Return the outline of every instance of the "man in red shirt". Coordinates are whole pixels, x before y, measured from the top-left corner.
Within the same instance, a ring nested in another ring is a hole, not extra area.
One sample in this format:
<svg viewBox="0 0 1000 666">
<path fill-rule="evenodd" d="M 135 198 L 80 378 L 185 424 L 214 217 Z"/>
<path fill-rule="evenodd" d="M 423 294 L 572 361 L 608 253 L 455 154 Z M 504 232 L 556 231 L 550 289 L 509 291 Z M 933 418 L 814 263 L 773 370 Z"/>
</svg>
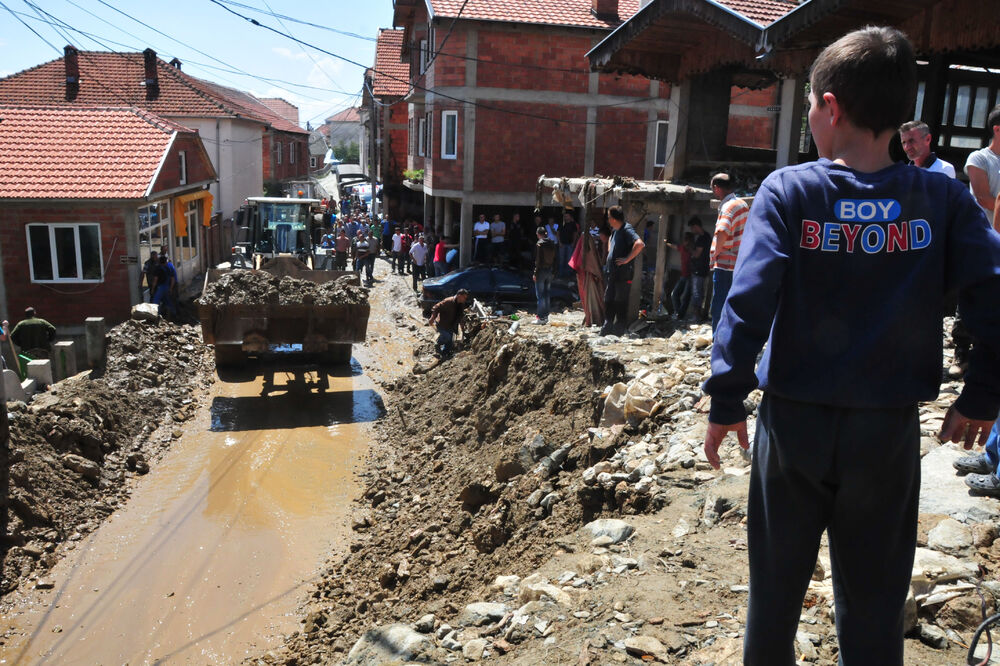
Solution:
<svg viewBox="0 0 1000 666">
<path fill-rule="evenodd" d="M 721 200 L 711 247 L 711 266 L 713 270 L 713 292 L 711 310 L 713 334 L 717 328 L 724 304 L 731 286 L 737 257 L 749 208 L 745 201 L 736 197 L 734 193 L 734 184 L 728 174 L 720 173 L 712 177 L 711 184 L 713 195 Z"/>
</svg>

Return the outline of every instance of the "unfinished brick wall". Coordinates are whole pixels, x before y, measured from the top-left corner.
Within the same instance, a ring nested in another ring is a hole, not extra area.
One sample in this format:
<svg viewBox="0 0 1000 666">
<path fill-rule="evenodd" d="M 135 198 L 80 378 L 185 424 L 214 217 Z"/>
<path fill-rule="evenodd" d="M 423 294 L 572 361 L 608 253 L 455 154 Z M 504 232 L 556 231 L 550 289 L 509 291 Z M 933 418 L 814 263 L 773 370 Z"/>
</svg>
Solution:
<svg viewBox="0 0 1000 666">
<path fill-rule="evenodd" d="M 8 317 L 13 325 L 22 318 L 24 309 L 29 306 L 35 307 L 39 315 L 55 325 L 82 325 L 86 317 L 105 316 L 111 326 L 130 317 L 131 304 L 128 283 L 128 265 L 119 263 L 119 257 L 127 254 L 125 231 L 127 204 L 112 204 L 100 202 L 62 203 L 8 204 L 0 208 L 0 250 L 2 254 L 3 274 L 7 295 Z M 107 266 L 102 283 L 71 283 L 41 284 L 31 282 L 26 226 L 30 223 L 100 223 L 102 263 Z"/>
</svg>

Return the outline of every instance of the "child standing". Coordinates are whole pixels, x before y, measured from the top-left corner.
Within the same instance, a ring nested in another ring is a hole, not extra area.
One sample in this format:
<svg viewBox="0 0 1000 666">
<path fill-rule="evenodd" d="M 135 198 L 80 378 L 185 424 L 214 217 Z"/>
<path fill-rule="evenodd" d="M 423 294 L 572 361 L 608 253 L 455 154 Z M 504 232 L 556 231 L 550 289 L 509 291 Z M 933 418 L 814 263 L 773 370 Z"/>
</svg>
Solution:
<svg viewBox="0 0 1000 666">
<path fill-rule="evenodd" d="M 964 390 L 946 416 L 940 438 L 982 444 L 1000 404 L 1000 240 L 967 190 L 952 178 L 890 161 L 888 143 L 913 106 L 917 79 L 912 48 L 904 35 L 895 29 L 870 27 L 848 34 L 822 51 L 812 68 L 809 122 L 821 160 L 778 170 L 765 179 L 753 203 L 729 296 L 725 303 L 712 354 L 712 374 L 703 388 L 713 397 L 704 447 L 709 461 L 719 467 L 718 447 L 727 432 L 735 432 L 742 447 L 749 447 L 743 399 L 759 385 L 764 391 L 756 427 L 748 509 L 750 592 L 743 660 L 746 665 L 789 666 L 795 663 L 793 640 L 823 531 L 829 534 L 840 656 L 844 664 L 902 665 L 903 612 L 915 547 L 920 468 L 918 402 L 937 398 L 941 376 L 942 300 L 947 291 L 959 289 L 962 314 L 978 343 L 971 357 Z M 754 362 L 766 339 L 767 346 L 755 375 Z"/>
</svg>

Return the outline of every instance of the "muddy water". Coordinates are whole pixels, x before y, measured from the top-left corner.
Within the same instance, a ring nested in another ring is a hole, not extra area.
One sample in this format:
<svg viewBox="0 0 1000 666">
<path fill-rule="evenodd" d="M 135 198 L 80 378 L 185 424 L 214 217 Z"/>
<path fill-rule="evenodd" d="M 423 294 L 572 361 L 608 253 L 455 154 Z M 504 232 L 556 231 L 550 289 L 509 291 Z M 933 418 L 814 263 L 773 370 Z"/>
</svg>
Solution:
<svg viewBox="0 0 1000 666">
<path fill-rule="evenodd" d="M 234 663 L 279 643 L 280 635 L 300 628 L 293 612 L 328 552 L 346 543 L 349 500 L 355 490 L 351 474 L 364 453 L 368 435 L 365 424 L 380 416 L 381 400 L 355 365 L 355 372 L 318 381 L 316 372 L 264 374 L 268 381 L 217 382 L 209 408 L 187 426 L 180 441 L 139 485 L 128 504 L 54 568 L 55 590 L 32 592 L 35 603 L 20 606 L 34 609 L 3 623 L 17 632 L 0 650 L 0 663 L 108 664 L 175 663 Z"/>
</svg>

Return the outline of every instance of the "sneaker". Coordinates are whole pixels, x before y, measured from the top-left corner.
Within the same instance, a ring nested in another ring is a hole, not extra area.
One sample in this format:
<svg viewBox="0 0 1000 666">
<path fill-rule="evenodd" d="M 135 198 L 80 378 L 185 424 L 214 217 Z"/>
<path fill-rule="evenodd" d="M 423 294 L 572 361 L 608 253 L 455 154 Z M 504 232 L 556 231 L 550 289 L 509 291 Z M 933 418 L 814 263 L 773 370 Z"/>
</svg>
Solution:
<svg viewBox="0 0 1000 666">
<path fill-rule="evenodd" d="M 977 495 L 984 495 L 994 497 L 1000 497 L 1000 479 L 992 472 L 987 474 L 970 474 L 965 477 L 965 484 Z"/>
<path fill-rule="evenodd" d="M 547 320 L 543 319 L 540 318 L 536 316 L 533 320 L 532 323 L 536 325 L 543 325 L 547 323 Z"/>
<path fill-rule="evenodd" d="M 982 454 L 963 456 L 954 460 L 952 464 L 959 474 L 965 474 L 988 475 L 993 471 L 993 467 L 990 463 L 986 454 Z"/>
</svg>

